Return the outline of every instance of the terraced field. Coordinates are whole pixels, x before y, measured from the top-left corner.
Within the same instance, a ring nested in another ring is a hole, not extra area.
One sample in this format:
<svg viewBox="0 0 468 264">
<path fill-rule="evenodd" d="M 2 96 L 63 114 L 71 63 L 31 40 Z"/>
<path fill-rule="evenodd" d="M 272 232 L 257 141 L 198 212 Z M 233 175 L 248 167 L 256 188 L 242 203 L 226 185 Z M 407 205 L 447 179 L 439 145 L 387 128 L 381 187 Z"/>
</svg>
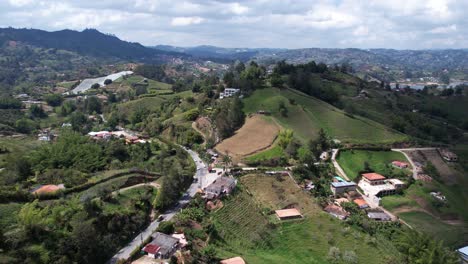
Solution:
<svg viewBox="0 0 468 264">
<path fill-rule="evenodd" d="M 377 238 L 374 243 L 366 242 L 371 240 L 370 236 L 343 224 L 338 220 L 321 211 L 310 196 L 300 190 L 289 177 L 278 178 L 257 174 L 252 174 L 241 177 L 241 190 L 229 198 L 225 203 L 225 207 L 214 213 L 213 220 L 216 224 L 216 229 L 221 238 L 216 240 L 216 246 L 218 257 L 225 258 L 235 256 L 242 256 L 248 264 L 279 263 L 302 263 L 306 264 L 315 263 L 329 263 L 326 257 L 331 246 L 336 246 L 343 252 L 352 250 L 356 254 L 358 263 L 384 263 L 389 256 L 398 257 L 399 253 L 388 240 Z M 292 220 L 279 223 L 275 220 L 273 215 L 268 216 L 261 213 L 262 211 L 268 214 L 272 208 L 279 208 L 289 204 L 296 204 L 304 214 L 305 218 L 301 220 Z"/>
<path fill-rule="evenodd" d="M 268 111 L 283 127 L 293 129 L 296 136 L 304 142 L 317 137 L 319 131 L 321 127 L 333 137 L 349 143 L 390 143 L 408 140 L 407 136 L 400 133 L 371 120 L 356 116 L 349 116 L 335 107 L 317 99 L 297 91 L 288 89 L 282 90 L 274 88 L 268 88 L 257 90 L 250 96 L 244 100 L 244 111 L 247 113 L 254 113 L 260 110 Z M 282 101 L 288 110 L 287 116 L 280 115 L 278 105 Z"/>
</svg>

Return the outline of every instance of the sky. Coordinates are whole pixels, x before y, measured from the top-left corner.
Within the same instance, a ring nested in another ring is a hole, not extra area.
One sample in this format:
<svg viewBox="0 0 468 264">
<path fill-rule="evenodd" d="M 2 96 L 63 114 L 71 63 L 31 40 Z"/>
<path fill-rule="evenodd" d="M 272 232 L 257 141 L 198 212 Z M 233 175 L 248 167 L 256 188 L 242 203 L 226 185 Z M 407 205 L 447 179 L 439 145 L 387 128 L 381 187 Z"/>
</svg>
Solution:
<svg viewBox="0 0 468 264">
<path fill-rule="evenodd" d="M 67 0 L 0 0 L 0 27 L 34 28 L 52 31 L 67 29 L 82 30 L 88 28 L 94 28 L 106 33 L 113 34 L 124 40 L 141 43 L 150 46 L 161 44 L 181 46 L 212 45 L 226 47 L 308 48 L 312 47 L 331 48 L 374 48 L 421 49 L 468 48 L 468 0 L 281 0 L 242 0 L 236 1 L 192 0 Z"/>
</svg>

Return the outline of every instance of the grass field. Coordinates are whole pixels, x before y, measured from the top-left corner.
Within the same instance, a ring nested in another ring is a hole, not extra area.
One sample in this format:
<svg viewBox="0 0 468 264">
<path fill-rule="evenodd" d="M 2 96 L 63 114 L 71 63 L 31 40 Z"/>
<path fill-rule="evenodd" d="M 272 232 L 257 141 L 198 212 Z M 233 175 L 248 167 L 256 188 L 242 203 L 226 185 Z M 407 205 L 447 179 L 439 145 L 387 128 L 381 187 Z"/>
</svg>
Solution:
<svg viewBox="0 0 468 264">
<path fill-rule="evenodd" d="M 243 157 L 265 149 L 272 145 L 280 129 L 275 122 L 267 117 L 257 115 L 247 118 L 245 124 L 240 129 L 235 132 L 234 136 L 224 140 L 216 146 L 216 150 L 224 154 L 228 154 L 234 157 Z"/>
<path fill-rule="evenodd" d="M 157 81 L 151 79 L 147 79 L 148 88 L 148 92 L 159 90 L 164 90 L 171 91 L 172 85 L 165 83 Z M 139 75 L 131 75 L 125 79 L 121 77 L 113 82 L 117 83 L 130 86 L 134 84 L 143 84 L 144 77 Z"/>
<path fill-rule="evenodd" d="M 376 172 L 388 177 L 392 175 L 404 172 L 405 173 L 410 175 L 411 171 L 407 169 L 403 169 L 395 168 L 391 165 L 391 162 L 396 160 L 408 162 L 406 158 L 402 153 L 391 151 L 379 151 L 357 150 L 345 150 L 340 152 L 337 161 L 350 179 L 354 179 L 358 176 L 358 172 L 364 170 L 364 162 L 368 162 L 371 168 Z"/>
<path fill-rule="evenodd" d="M 399 217 L 406 221 L 409 225 L 416 227 L 416 229 L 424 232 L 438 239 L 444 240 L 445 244 L 454 247 L 459 247 L 464 245 L 468 242 L 467 239 L 468 230 L 464 230 L 457 226 L 450 225 L 445 223 L 434 217 L 424 212 L 412 211 L 414 212 L 404 212 L 398 215 Z"/>
<path fill-rule="evenodd" d="M 245 158 L 246 161 L 252 163 L 258 162 L 266 160 L 270 160 L 274 158 L 277 158 L 285 156 L 285 154 L 281 147 L 279 145 L 275 145 L 275 142 L 274 145 L 266 150 L 249 156 Z"/>
<path fill-rule="evenodd" d="M 114 195 L 115 201 L 113 202 L 107 202 L 103 203 L 103 211 L 107 214 L 111 214 L 125 211 L 125 210 L 129 212 L 135 209 L 134 206 L 140 199 L 143 196 L 151 195 L 151 202 L 155 197 L 158 190 L 150 186 L 140 186 L 134 188 L 119 192 Z"/>
<path fill-rule="evenodd" d="M 6 203 L 4 204 L 0 204 L 0 229 L 5 230 L 7 230 L 7 226 L 8 227 L 17 223 L 17 221 L 16 217 L 20 210 L 23 204 L 19 203 Z"/>
<path fill-rule="evenodd" d="M 389 241 L 380 239 L 375 243 L 368 243 L 371 239 L 368 235 L 348 227 L 338 220 L 323 212 L 310 196 L 300 190 L 289 177 L 283 177 L 279 180 L 275 177 L 254 174 L 241 177 L 241 188 L 245 188 L 232 196 L 225 202 L 225 207 L 215 213 L 215 219 L 218 225 L 225 228 L 221 230 L 217 230 L 224 242 L 217 245 L 218 257 L 225 258 L 235 256 L 242 256 L 248 264 L 267 263 L 329 263 L 326 259 L 330 246 L 337 246 L 341 251 L 354 251 L 358 258 L 359 263 L 384 263 L 386 256 L 398 254 L 393 246 Z M 305 218 L 301 220 L 291 220 L 280 223 L 276 220 L 271 221 L 274 217 L 261 214 L 261 211 L 266 212 L 292 204 L 296 205 L 304 213 Z M 260 239 L 261 243 L 252 243 Z"/>
<path fill-rule="evenodd" d="M 294 90 L 281 90 L 274 88 L 268 88 L 257 90 L 250 96 L 244 100 L 244 111 L 247 113 L 254 113 L 260 110 L 270 111 L 272 115 L 283 127 L 292 129 L 297 137 L 304 142 L 317 137 L 318 131 L 322 128 L 333 137 L 342 140 L 343 142 L 358 143 L 389 143 L 407 140 L 407 136 L 390 129 L 376 122 L 360 117 L 350 117 L 340 110 L 322 101 Z M 278 108 L 279 102 L 283 102 L 288 110 L 288 114 L 286 117 L 281 115 Z"/>
</svg>

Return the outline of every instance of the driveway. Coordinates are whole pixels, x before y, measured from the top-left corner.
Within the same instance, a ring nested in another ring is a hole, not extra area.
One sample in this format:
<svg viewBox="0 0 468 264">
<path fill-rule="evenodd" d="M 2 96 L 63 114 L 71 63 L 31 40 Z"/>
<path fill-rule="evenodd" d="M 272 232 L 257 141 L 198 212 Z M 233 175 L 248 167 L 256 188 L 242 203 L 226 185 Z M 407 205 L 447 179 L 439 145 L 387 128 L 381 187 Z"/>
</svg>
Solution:
<svg viewBox="0 0 468 264">
<path fill-rule="evenodd" d="M 194 178 L 198 178 L 198 181 L 191 184 L 187 191 L 187 195 L 183 196 L 175 206 L 165 211 L 162 215 L 165 221 L 171 220 L 183 207 L 183 205 L 187 204 L 193 198 L 200 188 L 202 182 L 207 181 L 206 178 L 208 174 L 207 166 L 200 158 L 197 153 L 187 148 L 183 147 L 189 154 L 195 163 L 197 169 Z M 110 259 L 108 263 L 112 264 L 116 263 L 120 260 L 125 260 L 129 259 L 132 253 L 137 249 L 142 246 L 144 241 L 150 238 L 152 234 L 156 231 L 160 223 L 156 219 L 143 231 L 139 234 L 127 245 L 121 249 Z"/>
</svg>

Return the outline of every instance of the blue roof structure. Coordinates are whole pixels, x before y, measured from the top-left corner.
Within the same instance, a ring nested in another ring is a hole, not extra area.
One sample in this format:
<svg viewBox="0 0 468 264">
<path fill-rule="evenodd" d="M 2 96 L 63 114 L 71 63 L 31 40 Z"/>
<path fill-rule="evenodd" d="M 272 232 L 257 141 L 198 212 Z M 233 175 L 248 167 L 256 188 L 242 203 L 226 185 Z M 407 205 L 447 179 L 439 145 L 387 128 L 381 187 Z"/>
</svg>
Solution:
<svg viewBox="0 0 468 264">
<path fill-rule="evenodd" d="M 466 246 L 457 250 L 460 254 L 464 260 L 468 260 L 468 246 Z"/>
<path fill-rule="evenodd" d="M 347 187 L 356 186 L 356 183 L 352 182 L 348 182 L 344 181 L 345 182 L 332 182 L 331 185 L 336 188 L 343 187 Z"/>
</svg>

